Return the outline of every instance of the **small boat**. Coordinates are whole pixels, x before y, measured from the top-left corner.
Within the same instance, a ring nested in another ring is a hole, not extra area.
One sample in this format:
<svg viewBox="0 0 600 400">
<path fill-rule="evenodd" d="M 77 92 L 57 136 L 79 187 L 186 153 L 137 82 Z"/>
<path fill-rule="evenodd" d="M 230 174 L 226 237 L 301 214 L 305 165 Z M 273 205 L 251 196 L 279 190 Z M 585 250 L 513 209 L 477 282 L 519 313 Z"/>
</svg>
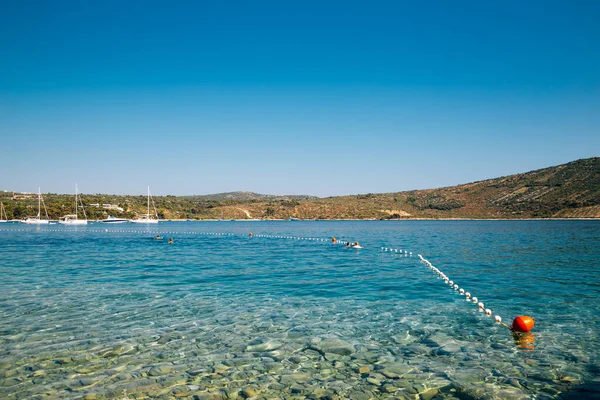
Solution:
<svg viewBox="0 0 600 400">
<path fill-rule="evenodd" d="M 140 216 L 136 218 L 130 220 L 130 222 L 134 223 L 149 224 L 157 224 L 158 222 L 158 217 L 156 209 L 153 201 L 152 199 L 152 203 L 154 210 L 154 215 L 150 215 L 150 203 L 151 197 L 149 187 L 148 185 L 148 194 L 147 209 L 147 213 Z"/>
<path fill-rule="evenodd" d="M 127 219 L 119 218 L 114 217 L 109 215 L 106 219 L 98 221 L 104 223 L 114 223 L 112 224 L 119 223 L 125 223 L 129 221 Z"/>
<path fill-rule="evenodd" d="M 36 217 L 28 217 L 20 222 L 32 225 L 50 224 L 48 223 L 50 223 L 45 205 L 42 198 L 40 189 L 38 186 L 38 213 Z M 46 218 L 45 219 L 41 219 L 41 205 L 43 204 L 46 216 Z"/>
<path fill-rule="evenodd" d="M 289 221 L 299 221 L 299 219 L 295 217 L 291 217 L 290 216 Z"/>
<path fill-rule="evenodd" d="M 87 217 L 85 213 L 85 210 L 81 201 L 81 197 L 79 197 L 79 201 L 81 204 L 81 209 L 84 215 L 84 219 L 78 219 L 78 189 L 76 184 L 75 197 L 75 214 L 67 215 L 59 219 L 58 223 L 68 225 L 87 225 L 88 221 L 87 222 Z"/>
<path fill-rule="evenodd" d="M 6 211 L 3 205 L 4 204 L 0 202 L 0 223 L 4 223 L 9 222 L 7 216 Z"/>
<path fill-rule="evenodd" d="M 59 218 L 58 222 L 59 224 L 70 225 L 87 225 L 88 222 L 87 219 L 78 219 L 77 214 L 69 214 L 71 215 L 66 215 L 60 218 Z"/>
</svg>

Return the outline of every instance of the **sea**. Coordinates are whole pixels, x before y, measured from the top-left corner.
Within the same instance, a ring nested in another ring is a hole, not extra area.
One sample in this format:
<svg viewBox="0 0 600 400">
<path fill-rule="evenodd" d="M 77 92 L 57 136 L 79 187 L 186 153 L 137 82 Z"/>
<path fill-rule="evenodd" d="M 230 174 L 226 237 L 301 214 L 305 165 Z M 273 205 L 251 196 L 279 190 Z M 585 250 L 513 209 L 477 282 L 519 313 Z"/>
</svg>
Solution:
<svg viewBox="0 0 600 400">
<path fill-rule="evenodd" d="M 600 399 L 600 221 L 210 221 L 164 222 L 154 225 L 92 223 L 84 226 L 0 224 L 0 399 L 380 399 Z M 529 316 L 536 321 L 530 333 L 514 333 L 509 327 L 516 316 Z M 362 248 L 347 247 L 358 241 Z"/>
</svg>

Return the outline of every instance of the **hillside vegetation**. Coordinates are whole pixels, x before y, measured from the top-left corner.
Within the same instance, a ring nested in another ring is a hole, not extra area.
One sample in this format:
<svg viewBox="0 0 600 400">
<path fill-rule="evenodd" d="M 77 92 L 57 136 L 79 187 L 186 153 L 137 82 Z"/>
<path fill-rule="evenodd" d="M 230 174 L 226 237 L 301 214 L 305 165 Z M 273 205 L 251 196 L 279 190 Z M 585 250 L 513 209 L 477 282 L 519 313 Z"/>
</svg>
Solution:
<svg viewBox="0 0 600 400">
<path fill-rule="evenodd" d="M 287 219 L 291 217 L 302 219 L 405 219 L 428 218 L 439 219 L 454 218 L 493 219 L 546 218 L 600 218 L 600 158 L 594 157 L 525 173 L 443 188 L 378 194 L 368 194 L 323 198 L 307 196 L 285 196 L 263 195 L 250 192 L 237 192 L 200 196 L 171 196 L 153 197 L 160 219 Z M 124 208 L 123 212 L 86 206 L 88 219 L 104 219 L 108 214 L 130 218 L 145 212 L 147 196 L 96 195 L 81 195 L 85 204 L 108 203 Z M 37 198 L 13 199 L 12 193 L 4 193 L 0 198 L 6 209 L 9 219 L 20 219 L 37 213 Z M 56 219 L 74 211 L 73 195 L 55 194 L 43 194 L 50 219 Z"/>
</svg>

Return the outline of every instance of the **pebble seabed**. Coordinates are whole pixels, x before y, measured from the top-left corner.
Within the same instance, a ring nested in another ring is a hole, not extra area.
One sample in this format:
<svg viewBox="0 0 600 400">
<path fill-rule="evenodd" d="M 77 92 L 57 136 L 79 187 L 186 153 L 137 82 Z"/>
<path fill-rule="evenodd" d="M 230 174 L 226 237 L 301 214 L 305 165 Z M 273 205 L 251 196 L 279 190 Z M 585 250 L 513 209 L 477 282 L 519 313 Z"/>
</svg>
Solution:
<svg viewBox="0 0 600 400">
<path fill-rule="evenodd" d="M 83 285 L 41 297 L 38 293 L 20 294 L 18 301 L 9 302 L 11 292 L 5 295 L 1 304 L 5 316 L 14 312 L 14 319 L 0 328 L 0 398 L 7 399 L 364 399 L 378 398 L 401 399 L 536 399 L 566 397 L 581 385 L 590 363 L 583 351 L 574 347 L 570 354 L 555 356 L 550 338 L 544 352 L 532 352 L 526 336 L 515 337 L 505 328 L 471 307 L 466 318 L 451 322 L 456 310 L 455 304 L 432 301 L 364 301 L 318 298 L 271 298 L 267 295 L 248 301 L 247 293 L 224 297 L 214 294 L 194 293 L 165 296 L 159 291 L 138 293 Z M 23 328 L 16 321 L 29 318 L 26 313 L 34 313 L 38 322 Z M 557 336 L 554 343 L 557 349 L 562 338 Z M 565 358 L 578 361 L 570 364 L 564 363 Z"/>
<path fill-rule="evenodd" d="M 5 399 L 178 399 L 359 399 L 380 398 L 403 399 L 517 399 L 553 397 L 577 385 L 582 371 L 559 371 L 548 361 L 538 358 L 528 358 L 525 350 L 516 346 L 506 329 L 500 328 L 479 334 L 463 326 L 456 335 L 450 336 L 432 322 L 407 318 L 394 321 L 395 309 L 376 316 L 363 305 L 348 303 L 321 307 L 289 299 L 284 302 L 271 303 L 266 299 L 262 307 L 245 309 L 238 304 L 220 304 L 203 299 L 202 309 L 212 317 L 159 328 L 140 329 L 126 326 L 130 318 L 139 318 L 140 310 L 123 311 L 110 322 L 110 310 L 106 310 L 107 325 L 119 322 L 120 334 L 99 339 L 83 326 L 56 326 L 50 332 L 23 332 L 3 337 L 0 367 L 0 396 Z M 177 304 L 168 305 L 157 298 L 154 307 L 163 307 L 163 315 L 182 313 Z M 428 310 L 431 321 L 442 318 L 446 309 Z M 231 306 L 237 309 L 235 315 L 216 312 Z M 36 350 L 24 355 L 20 348 L 35 346 Z M 330 307 L 341 307 L 344 311 L 338 314 L 332 313 Z M 148 318 L 160 317 L 149 313 Z"/>
</svg>

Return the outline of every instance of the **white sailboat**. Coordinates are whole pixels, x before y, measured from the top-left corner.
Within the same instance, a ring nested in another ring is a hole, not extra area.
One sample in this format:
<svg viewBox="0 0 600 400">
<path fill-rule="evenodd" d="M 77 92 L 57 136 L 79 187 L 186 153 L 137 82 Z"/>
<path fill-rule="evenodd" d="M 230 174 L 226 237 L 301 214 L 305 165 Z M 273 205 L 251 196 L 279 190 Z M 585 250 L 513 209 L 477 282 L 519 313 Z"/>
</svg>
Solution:
<svg viewBox="0 0 600 400">
<path fill-rule="evenodd" d="M 149 187 L 148 185 L 148 196 L 147 209 L 147 213 L 140 216 L 136 218 L 130 220 L 130 222 L 134 223 L 149 224 L 157 224 L 158 222 L 158 217 L 156 209 L 153 201 L 152 199 L 152 203 L 154 210 L 154 215 L 150 215 L 150 203 L 151 197 Z"/>
<path fill-rule="evenodd" d="M 4 223 L 8 222 L 8 220 L 5 208 L 4 207 L 3 203 L 0 202 L 0 223 Z"/>
<path fill-rule="evenodd" d="M 72 225 L 87 225 L 88 222 L 84 207 L 80 196 L 79 199 L 80 207 L 84 215 L 84 219 L 78 219 L 78 210 L 79 206 L 78 201 L 78 189 L 76 184 L 75 197 L 75 214 L 67 215 L 59 219 L 59 224 Z"/>
<path fill-rule="evenodd" d="M 34 224 L 38 225 L 45 224 L 49 224 L 49 220 L 46 208 L 41 195 L 41 191 L 39 187 L 38 188 L 38 213 L 36 217 L 28 217 L 20 222 L 27 224 Z M 41 219 L 41 205 L 43 204 L 45 212 L 46 217 L 45 219 Z"/>
</svg>

